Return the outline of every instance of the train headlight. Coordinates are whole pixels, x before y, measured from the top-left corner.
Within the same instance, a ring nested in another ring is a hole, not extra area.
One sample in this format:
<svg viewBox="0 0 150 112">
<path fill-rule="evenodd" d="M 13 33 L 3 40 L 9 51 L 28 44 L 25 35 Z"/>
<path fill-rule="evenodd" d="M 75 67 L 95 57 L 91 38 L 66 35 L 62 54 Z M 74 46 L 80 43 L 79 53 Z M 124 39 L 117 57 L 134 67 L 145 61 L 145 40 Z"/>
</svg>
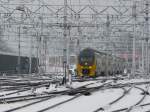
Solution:
<svg viewBox="0 0 150 112">
<path fill-rule="evenodd" d="M 92 67 L 93 66 L 89 66 L 90 70 Z"/>
</svg>

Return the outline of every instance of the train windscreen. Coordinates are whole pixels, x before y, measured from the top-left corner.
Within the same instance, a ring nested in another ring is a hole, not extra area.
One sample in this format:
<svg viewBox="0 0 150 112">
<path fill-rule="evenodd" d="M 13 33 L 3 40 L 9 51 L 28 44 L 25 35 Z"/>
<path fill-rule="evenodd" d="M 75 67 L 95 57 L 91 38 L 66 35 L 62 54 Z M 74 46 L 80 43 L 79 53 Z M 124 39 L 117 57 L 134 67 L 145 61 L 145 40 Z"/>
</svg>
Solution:
<svg viewBox="0 0 150 112">
<path fill-rule="evenodd" d="M 79 58 L 79 64 L 81 65 L 85 65 L 89 66 L 93 64 L 94 62 L 94 53 L 91 51 L 83 51 L 85 52 L 81 52 L 78 58 Z"/>
</svg>

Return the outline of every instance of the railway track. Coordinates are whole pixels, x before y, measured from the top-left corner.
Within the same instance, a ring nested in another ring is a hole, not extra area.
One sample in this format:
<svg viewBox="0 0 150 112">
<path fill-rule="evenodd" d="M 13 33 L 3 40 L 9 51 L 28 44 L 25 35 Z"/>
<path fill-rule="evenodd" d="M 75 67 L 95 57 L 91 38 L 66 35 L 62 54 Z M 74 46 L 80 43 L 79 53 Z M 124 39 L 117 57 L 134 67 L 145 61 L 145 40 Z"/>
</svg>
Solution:
<svg viewBox="0 0 150 112">
<path fill-rule="evenodd" d="M 8 101 L 6 98 L 7 101 L 4 102 L 8 103 L 14 102 L 18 101 L 17 102 L 28 100 L 33 100 L 33 101 L 27 104 L 16 107 L 2 112 L 10 112 L 17 111 L 23 109 L 29 108 L 31 105 L 31 107 L 36 105 L 35 104 L 43 103 L 51 99 L 57 98 L 62 96 L 65 95 L 71 95 L 71 98 L 61 101 L 49 106 L 44 108 L 40 110 L 38 110 L 38 112 L 42 112 L 50 110 L 59 106 L 67 103 L 68 102 L 72 101 L 84 95 L 89 96 L 87 95 L 91 95 L 91 93 L 98 92 L 96 91 L 103 90 L 113 88 L 119 89 L 119 88 L 123 90 L 122 95 L 121 95 L 117 98 L 109 103 L 110 106 L 118 102 L 125 96 L 129 93 L 133 86 L 133 84 L 135 88 L 140 90 L 142 91 L 144 95 L 143 96 L 136 104 L 136 105 L 132 105 L 131 107 L 119 109 L 118 110 L 114 110 L 113 112 L 126 111 L 130 109 L 132 110 L 132 106 L 133 107 L 137 105 L 139 106 L 143 106 L 150 105 L 150 104 L 140 105 L 143 100 L 147 96 L 145 95 L 146 91 L 136 86 L 140 85 L 149 84 L 149 82 L 144 82 L 132 83 L 116 84 L 112 84 L 113 81 L 106 82 L 98 86 L 91 87 L 92 83 L 94 86 L 94 84 L 102 82 L 102 81 L 97 80 L 99 81 L 95 82 L 94 82 L 86 84 L 80 87 L 74 88 L 72 88 L 68 90 L 52 92 L 47 92 L 46 95 L 37 96 L 31 95 L 24 97 L 20 98 L 22 99 L 15 99 L 7 98 L 11 101 Z M 105 109 L 103 107 L 99 107 L 94 111 L 92 112 L 98 112 Z M 126 87 L 130 87 L 129 89 L 125 89 Z"/>
<path fill-rule="evenodd" d="M 36 90 L 40 88 L 44 87 L 48 88 L 50 84 L 59 83 L 61 82 L 59 81 L 55 81 L 48 79 L 49 80 L 43 79 L 45 80 L 41 79 L 35 80 L 38 78 L 36 78 L 33 80 L 29 79 L 31 80 L 22 79 L 24 80 L 17 80 L 17 79 L 12 81 L 12 79 L 8 78 L 4 78 L 6 79 L 1 79 L 2 81 L 0 83 L 0 88 L 1 92 L 0 99 L 3 97 L 7 97 L 9 96 L 16 95 L 20 94 L 19 95 L 25 92 L 32 91 L 32 89 L 35 89 Z M 4 101 L 8 102 L 6 101 L 8 100 L 4 98 L 2 102 L 2 100 L 0 100 L 1 103 Z M 18 100 L 13 100 L 16 101 L 20 101 Z M 24 82 L 21 82 L 22 81 Z"/>
<path fill-rule="evenodd" d="M 132 108 L 138 105 L 144 100 L 147 95 L 149 95 L 149 93 L 145 90 L 139 87 L 134 86 L 136 87 L 133 88 L 136 88 L 142 91 L 143 97 L 135 104 L 128 108 L 126 108 L 114 111 L 114 112 L 118 112 L 126 110 L 128 112 L 129 112 L 133 109 Z M 116 87 L 114 88 L 118 88 L 119 86 L 122 90 L 123 88 L 123 92 L 124 91 L 122 95 L 113 101 L 108 104 L 110 106 L 114 104 L 119 101 L 130 92 L 133 87 L 130 88 L 131 89 L 126 90 L 122 87 L 125 87 L 125 85 L 128 87 L 129 85 L 132 86 L 130 85 L 132 84 L 127 85 L 125 84 L 126 85 L 123 84 L 124 85 L 120 85 L 117 87 L 117 85 L 116 85 L 112 88 Z M 104 111 L 105 110 L 104 107 L 101 107 L 97 108 L 97 109 L 92 112 L 95 112 Z M 143 83 L 137 83 L 136 84 L 140 85 Z"/>
<path fill-rule="evenodd" d="M 122 98 L 126 96 L 126 94 L 127 94 L 131 91 L 132 87 L 131 88 L 127 90 L 123 88 L 120 88 L 123 90 L 123 94 L 113 101 L 108 104 L 110 106 L 121 100 Z M 105 110 L 104 107 L 99 107 L 99 108 L 93 111 L 94 112 L 104 111 Z"/>
<path fill-rule="evenodd" d="M 20 94 L 24 92 L 29 91 L 33 88 L 36 89 L 43 87 L 45 87 L 50 84 L 48 83 L 49 84 L 45 83 L 44 84 L 38 85 L 27 86 L 19 87 L 15 87 L 15 89 L 13 89 L 13 92 L 8 93 L 0 95 L 0 99 L 2 97 L 4 97 L 15 94 Z M 16 88 L 17 88 L 17 89 L 16 90 Z"/>
<path fill-rule="evenodd" d="M 78 91 L 76 89 L 76 92 L 72 91 L 73 93 L 71 95 L 76 95 L 71 98 L 63 101 L 55 104 L 46 108 L 42 109 L 36 112 L 42 112 L 50 110 L 56 107 L 71 101 L 80 97 L 84 95 L 90 95 L 90 93 L 96 92 L 100 90 L 100 89 L 104 89 L 102 90 L 112 88 L 112 84 L 111 86 L 110 83 L 104 83 L 103 85 L 95 87 L 87 88 L 83 88 L 82 90 Z M 126 90 L 122 88 L 124 92 L 125 93 L 118 98 L 110 103 L 110 105 L 114 104 L 116 102 L 121 99 L 124 95 L 125 94 L 127 94 L 130 90 L 131 89 L 127 90 Z M 68 94 L 70 95 L 70 93 Z"/>
<path fill-rule="evenodd" d="M 27 100 L 31 98 L 30 97 L 33 96 L 31 97 L 36 96 L 34 95 L 27 95 L 25 96 L 12 97 L 4 98 L 0 98 L 0 103 L 2 103 L 4 101 L 8 103 L 20 101 L 22 101 L 23 98 L 24 100 L 27 99 Z M 0 97 L 4 97 L 18 93 L 27 91 L 31 90 L 31 87 L 27 87 L 29 88 L 25 88 L 22 90 L 17 91 L 5 94 L 1 95 L 0 96 Z M 60 91 L 58 92 L 48 92 L 45 94 L 59 94 L 64 92 L 68 92 L 67 91 Z M 84 87 L 95 83 L 90 83 L 88 84 L 87 84 L 73 90 L 78 90 Z M 39 88 L 46 86 L 45 84 L 43 85 L 38 85 L 37 87 L 35 86 L 36 89 Z M 33 99 L 32 97 L 31 99 L 32 100 Z M 68 94 L 70 93 L 66 93 Z"/>
<path fill-rule="evenodd" d="M 48 97 L 44 97 L 41 99 L 37 101 L 34 101 L 30 103 L 17 107 L 4 111 L 2 112 L 11 112 L 21 109 L 25 108 L 29 106 L 34 105 L 38 103 L 39 103 L 49 100 L 53 98 L 58 97 L 57 95 L 49 95 Z"/>
<path fill-rule="evenodd" d="M 138 87 L 134 87 L 142 91 L 143 93 L 142 92 L 143 96 L 136 104 L 135 104 L 131 106 L 127 109 L 127 112 L 130 112 L 133 108 L 134 107 L 135 107 L 141 104 L 146 97 L 148 95 L 149 95 L 148 91 Z"/>
<path fill-rule="evenodd" d="M 137 106 L 142 107 L 150 105 L 150 103 L 142 104 L 141 103 L 143 102 L 147 95 L 149 95 L 148 91 L 142 88 L 135 86 L 133 87 L 140 90 L 141 90 L 142 93 L 140 94 L 144 95 L 134 104 L 129 107 L 119 109 L 111 111 L 112 112 L 120 112 L 124 111 L 127 112 L 131 112 L 134 108 L 135 107 L 139 107 Z M 150 111 L 149 110 L 149 112 L 150 112 Z"/>
<path fill-rule="evenodd" d="M 24 89 L 12 92 L 0 95 L 0 97 L 4 97 L 15 94 L 22 92 L 29 91 L 30 89 L 29 88 L 27 89 L 24 88 Z"/>
<path fill-rule="evenodd" d="M 46 108 L 42 109 L 36 112 L 43 112 L 54 108 L 61 105 L 74 100 L 75 99 L 76 99 L 84 95 L 89 95 L 94 92 L 101 90 L 99 89 L 104 89 L 107 84 L 111 84 L 109 83 L 104 83 L 103 85 L 96 87 L 92 87 L 85 90 L 86 89 L 81 90 L 79 93 L 77 90 L 75 95 L 74 91 L 73 90 L 73 95 L 74 95 L 76 96 L 74 96 L 71 98 L 63 101 L 55 104 Z"/>
<path fill-rule="evenodd" d="M 95 83 L 90 83 L 88 84 L 87 84 L 77 88 L 64 91 L 58 92 L 51 92 L 47 94 L 50 94 L 46 97 L 43 96 L 42 99 L 38 100 L 39 101 L 34 101 L 30 103 L 17 107 L 4 111 L 5 112 L 11 112 L 22 109 L 27 107 L 32 106 L 39 103 L 44 102 L 56 97 L 64 95 L 74 95 L 73 97 L 67 100 L 65 100 L 56 104 L 46 108 L 42 110 L 38 110 L 41 111 L 46 111 L 48 108 L 48 110 L 58 106 L 62 104 L 66 103 L 75 99 L 83 95 L 86 95 L 85 90 L 87 91 L 88 88 L 85 88 L 90 85 L 95 84 Z M 103 85 L 99 86 L 100 89 L 102 87 L 107 84 L 101 84 Z M 95 82 L 97 83 L 99 82 Z M 89 89 L 91 89 L 90 87 Z M 76 90 L 76 94 L 75 92 Z"/>
<path fill-rule="evenodd" d="M 127 107 L 125 108 L 119 109 L 111 111 L 112 112 L 120 112 L 125 111 L 125 112 L 130 108 Z M 143 108 L 147 106 L 150 106 L 150 103 L 147 103 L 143 104 L 140 105 L 138 106 Z M 141 111 L 144 112 L 150 112 L 150 110 L 146 111 Z"/>
</svg>

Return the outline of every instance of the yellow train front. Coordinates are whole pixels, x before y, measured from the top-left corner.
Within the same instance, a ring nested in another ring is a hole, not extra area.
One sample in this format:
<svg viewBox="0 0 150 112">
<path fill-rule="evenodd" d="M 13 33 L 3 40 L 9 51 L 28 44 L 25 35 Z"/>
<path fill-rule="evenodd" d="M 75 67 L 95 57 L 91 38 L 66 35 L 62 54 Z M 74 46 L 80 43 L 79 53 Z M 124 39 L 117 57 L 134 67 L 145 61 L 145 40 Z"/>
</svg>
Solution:
<svg viewBox="0 0 150 112">
<path fill-rule="evenodd" d="M 94 51 L 90 49 L 84 49 L 83 52 L 82 50 L 78 56 L 77 61 L 77 67 L 76 71 L 77 69 L 77 75 L 80 77 L 84 77 L 82 76 L 86 77 L 85 76 L 91 77 L 95 77 L 96 75 L 95 71 L 96 73 L 96 63 L 95 58 Z"/>
</svg>

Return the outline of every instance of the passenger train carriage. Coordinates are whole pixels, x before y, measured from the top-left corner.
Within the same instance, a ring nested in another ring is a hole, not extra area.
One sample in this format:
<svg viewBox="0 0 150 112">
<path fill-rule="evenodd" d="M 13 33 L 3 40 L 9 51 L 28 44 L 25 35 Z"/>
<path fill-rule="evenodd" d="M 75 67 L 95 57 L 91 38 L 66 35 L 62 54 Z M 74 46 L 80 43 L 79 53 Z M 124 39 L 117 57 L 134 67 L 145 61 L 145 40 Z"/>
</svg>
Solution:
<svg viewBox="0 0 150 112">
<path fill-rule="evenodd" d="M 124 59 L 120 59 L 122 58 L 112 56 L 112 55 L 101 52 L 95 50 L 90 48 L 87 48 L 83 50 L 79 53 L 77 60 L 77 64 L 76 71 L 78 76 L 81 77 L 87 76 L 90 77 L 103 76 L 116 74 L 123 73 L 125 67 L 124 64 L 125 66 L 124 62 L 125 63 Z"/>
</svg>

